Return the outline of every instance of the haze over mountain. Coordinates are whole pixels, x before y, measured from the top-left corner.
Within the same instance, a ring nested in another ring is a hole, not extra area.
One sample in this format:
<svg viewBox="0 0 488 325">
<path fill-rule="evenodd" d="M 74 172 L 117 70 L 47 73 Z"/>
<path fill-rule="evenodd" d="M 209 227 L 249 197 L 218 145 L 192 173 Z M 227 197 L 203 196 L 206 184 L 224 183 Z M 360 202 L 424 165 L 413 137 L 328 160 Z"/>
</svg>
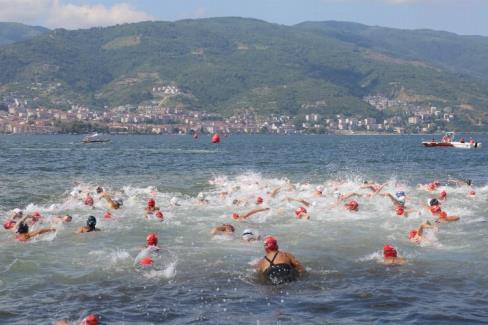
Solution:
<svg viewBox="0 0 488 325">
<path fill-rule="evenodd" d="M 23 41 L 49 31 L 47 28 L 36 26 L 28 26 L 23 24 L 17 23 L 4 22 L 0 22 L 0 45 L 8 44 Z"/>
<path fill-rule="evenodd" d="M 350 116 L 384 116 L 363 100 L 364 96 L 379 94 L 407 102 L 443 107 L 450 106 L 459 117 L 457 125 L 484 128 L 488 113 L 488 53 L 488 38 L 463 36 L 427 30 L 409 31 L 336 22 L 307 23 L 291 26 L 272 24 L 254 19 L 232 18 L 213 18 L 172 22 L 148 22 L 82 30 L 68 31 L 61 29 L 46 32 L 22 42 L 0 47 L 0 96 L 10 94 L 27 98 L 35 98 L 35 103 L 52 107 L 66 107 L 75 103 L 99 107 L 141 103 L 152 100 L 162 100 L 161 105 L 179 106 L 223 113 L 228 115 L 237 111 L 250 110 L 262 115 L 275 114 L 303 115 L 309 113 L 317 113 L 327 116 L 340 113 Z M 162 99 L 153 94 L 153 87 L 174 85 L 183 91 L 178 95 Z"/>
</svg>

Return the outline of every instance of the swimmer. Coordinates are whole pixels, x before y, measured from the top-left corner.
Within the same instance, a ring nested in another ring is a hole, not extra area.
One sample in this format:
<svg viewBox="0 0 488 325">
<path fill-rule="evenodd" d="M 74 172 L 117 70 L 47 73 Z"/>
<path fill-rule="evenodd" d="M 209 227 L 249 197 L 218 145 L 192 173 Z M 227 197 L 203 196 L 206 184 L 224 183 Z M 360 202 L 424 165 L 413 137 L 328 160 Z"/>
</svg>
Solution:
<svg viewBox="0 0 488 325">
<path fill-rule="evenodd" d="M 447 198 L 447 192 L 444 190 L 440 192 L 439 195 L 438 200 L 440 200 L 445 201 Z"/>
<path fill-rule="evenodd" d="M 365 181 L 364 185 L 359 188 L 364 189 L 370 189 L 374 194 L 374 195 L 379 193 L 387 184 L 387 183 L 382 184 L 372 183 Z"/>
<path fill-rule="evenodd" d="M 433 228 L 432 224 L 428 221 L 423 222 L 418 228 L 410 231 L 408 235 L 409 240 L 417 244 L 420 244 L 424 238 L 423 237 L 424 230 L 429 228 Z"/>
<path fill-rule="evenodd" d="M 471 187 L 472 185 L 472 180 L 470 179 L 464 179 L 466 180 L 460 179 L 448 179 L 448 181 L 447 181 L 449 185 L 452 185 L 460 187 L 461 186 L 467 186 Z"/>
<path fill-rule="evenodd" d="M 318 185 L 318 187 L 317 185 L 314 191 L 313 194 L 314 197 L 319 197 L 323 196 L 324 188 L 322 185 Z"/>
<path fill-rule="evenodd" d="M 15 226 L 17 222 L 16 221 L 11 219 L 8 219 L 4 221 L 3 226 L 5 230 L 8 230 L 15 231 Z"/>
<path fill-rule="evenodd" d="M 433 181 L 433 182 L 426 184 L 419 184 L 418 183 L 417 188 L 421 190 L 425 190 L 431 192 L 432 192 L 438 188 L 442 184 L 438 181 Z"/>
<path fill-rule="evenodd" d="M 68 223 L 72 221 L 72 216 L 68 215 L 64 215 L 66 216 L 53 216 L 52 218 L 52 222 L 55 223 Z"/>
<path fill-rule="evenodd" d="M 123 203 L 122 199 L 119 199 L 113 200 L 111 196 L 108 192 L 103 192 L 100 194 L 100 198 L 102 198 L 106 200 L 109 208 L 112 209 L 119 209 L 123 204 Z"/>
<path fill-rule="evenodd" d="M 476 196 L 476 192 L 474 190 L 470 190 L 472 191 L 469 191 L 467 197 L 470 198 L 475 198 Z"/>
<path fill-rule="evenodd" d="M 80 322 L 72 323 L 71 323 L 68 321 L 64 320 L 60 320 L 56 321 L 55 325 L 99 325 L 98 317 L 95 315 L 91 314 L 87 316 Z"/>
<path fill-rule="evenodd" d="M 357 201 L 353 200 L 351 200 L 351 201 L 344 205 L 344 208 L 349 211 L 358 212 L 359 210 L 359 205 Z"/>
<path fill-rule="evenodd" d="M 405 192 L 401 191 L 399 191 L 395 193 L 395 196 L 389 193 L 383 193 L 382 195 L 389 198 L 395 207 L 398 206 L 405 206 L 406 198 Z"/>
<path fill-rule="evenodd" d="M 263 204 L 264 200 L 261 196 L 258 196 L 256 199 L 256 205 L 260 205 Z"/>
<path fill-rule="evenodd" d="M 94 200 L 92 196 L 88 193 L 87 193 L 83 200 L 84 204 L 87 206 L 93 207 L 94 203 Z"/>
<path fill-rule="evenodd" d="M 100 229 L 96 228 L 96 224 L 97 222 L 95 217 L 93 216 L 89 216 L 86 223 L 86 226 L 81 227 L 77 232 L 78 233 L 85 233 L 97 231 L 100 231 Z"/>
<path fill-rule="evenodd" d="M 305 219 L 309 220 L 310 218 L 310 217 L 307 211 L 304 207 L 300 207 L 295 210 L 295 215 L 297 219 Z"/>
<path fill-rule="evenodd" d="M 235 230 L 234 226 L 233 226 L 230 224 L 221 224 L 223 225 L 212 228 L 211 233 L 213 235 L 230 235 L 234 234 Z"/>
<path fill-rule="evenodd" d="M 242 234 L 241 237 L 242 240 L 249 242 L 257 241 L 261 239 L 261 236 L 256 232 L 250 229 L 245 229 Z"/>
<path fill-rule="evenodd" d="M 21 241 L 26 241 L 32 238 L 45 233 L 51 232 L 55 232 L 57 230 L 54 228 L 44 228 L 37 230 L 29 232 L 29 227 L 26 223 L 22 222 L 21 221 L 18 225 L 17 230 L 18 235 L 15 238 L 16 240 Z"/>
<path fill-rule="evenodd" d="M 199 205 L 207 205 L 209 202 L 206 198 L 204 193 L 203 192 L 199 192 L 201 193 L 198 193 L 197 197 L 197 201 Z"/>
<path fill-rule="evenodd" d="M 441 208 L 439 205 L 435 205 L 430 208 L 430 210 L 431 212 L 434 217 L 438 217 L 437 218 L 435 222 L 438 223 L 454 222 L 459 220 L 460 218 L 457 216 L 448 216 L 448 215 L 444 210 L 443 212 Z"/>
<path fill-rule="evenodd" d="M 395 248 L 389 245 L 385 245 L 384 248 L 383 253 L 384 257 L 383 262 L 386 265 L 402 265 L 406 264 L 406 260 L 404 258 L 400 257 L 397 256 L 397 252 Z"/>
<path fill-rule="evenodd" d="M 23 211 L 21 210 L 22 209 L 16 208 L 12 211 L 11 218 L 13 220 L 18 220 L 23 218 Z"/>
<path fill-rule="evenodd" d="M 265 277 L 270 283 L 276 285 L 288 282 L 295 281 L 299 276 L 305 272 L 305 269 L 301 263 L 291 254 L 283 251 L 279 251 L 279 247 L 276 238 L 269 236 L 264 239 L 264 247 L 266 255 L 257 263 L 256 267 Z"/>
<path fill-rule="evenodd" d="M 336 198 L 336 202 L 334 206 L 336 206 L 341 202 L 346 200 L 354 196 L 360 196 L 359 194 L 354 192 L 345 194 L 340 193 L 342 192 L 336 191 L 334 193 L 334 197 Z"/>
<path fill-rule="evenodd" d="M 418 212 L 414 209 L 408 209 L 404 206 L 400 205 L 397 205 L 395 208 L 395 212 L 397 216 L 402 217 L 402 216 L 407 217 L 411 214 L 415 212 Z"/>
<path fill-rule="evenodd" d="M 176 197 L 172 197 L 170 200 L 170 205 L 173 207 L 180 206 L 180 205 L 177 198 Z"/>
<path fill-rule="evenodd" d="M 149 233 L 146 238 L 146 248 L 149 247 L 157 247 L 158 245 L 158 238 L 156 234 L 154 233 Z"/>
<path fill-rule="evenodd" d="M 144 208 L 146 219 L 148 214 L 152 214 L 156 211 L 160 209 L 160 208 L 156 206 L 156 203 L 154 199 L 153 198 L 149 198 L 151 199 L 148 199 L 146 207 Z"/>
<path fill-rule="evenodd" d="M 308 207 L 312 204 L 311 203 L 303 199 L 298 199 L 289 197 L 286 199 L 288 202 L 292 202 L 292 201 L 300 203 L 307 207 Z"/>
<path fill-rule="evenodd" d="M 257 213 L 258 213 L 270 210 L 270 208 L 255 208 L 257 209 L 253 209 L 247 212 L 242 214 L 232 213 L 231 218 L 235 220 L 243 220 L 247 219 L 251 216 Z"/>
</svg>

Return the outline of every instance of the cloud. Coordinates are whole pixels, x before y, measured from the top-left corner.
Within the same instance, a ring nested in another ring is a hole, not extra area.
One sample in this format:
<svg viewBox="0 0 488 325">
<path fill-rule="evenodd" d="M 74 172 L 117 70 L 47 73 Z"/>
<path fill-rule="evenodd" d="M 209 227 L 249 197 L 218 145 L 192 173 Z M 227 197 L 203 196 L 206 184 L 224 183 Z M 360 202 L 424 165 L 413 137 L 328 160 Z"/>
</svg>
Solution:
<svg viewBox="0 0 488 325">
<path fill-rule="evenodd" d="M 35 23 L 54 28 L 61 27 L 71 29 L 84 28 L 98 26 L 105 26 L 150 20 L 155 19 L 143 11 L 136 9 L 125 3 L 121 3 L 115 4 L 109 7 L 101 4 L 87 5 L 89 4 L 81 5 L 69 3 L 65 3 L 61 0 L 0 0 L 0 21 L 12 21 L 23 22 L 29 24 Z"/>
</svg>

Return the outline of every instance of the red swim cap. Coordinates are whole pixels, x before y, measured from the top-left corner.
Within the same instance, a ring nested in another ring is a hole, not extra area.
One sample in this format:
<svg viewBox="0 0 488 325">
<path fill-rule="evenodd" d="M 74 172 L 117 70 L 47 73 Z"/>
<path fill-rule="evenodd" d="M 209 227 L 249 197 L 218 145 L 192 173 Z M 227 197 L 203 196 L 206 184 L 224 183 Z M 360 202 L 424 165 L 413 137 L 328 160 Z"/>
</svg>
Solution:
<svg viewBox="0 0 488 325">
<path fill-rule="evenodd" d="M 264 241 L 264 245 L 265 249 L 268 253 L 270 251 L 274 251 L 278 250 L 278 245 L 277 240 L 275 237 L 271 236 L 267 236 Z"/>
<path fill-rule="evenodd" d="M 212 136 L 211 143 L 215 144 L 220 143 L 220 138 L 219 134 L 216 133 Z"/>
<path fill-rule="evenodd" d="M 159 210 L 158 209 L 155 213 L 155 216 L 160 219 L 163 220 L 164 218 L 164 217 L 163 213 Z"/>
<path fill-rule="evenodd" d="M 90 206 L 92 206 L 94 203 L 93 198 L 89 195 L 87 195 L 84 200 L 84 204 Z"/>
<path fill-rule="evenodd" d="M 153 198 L 149 198 L 151 199 L 148 199 L 147 204 L 148 207 L 154 207 L 155 205 L 155 200 Z"/>
<path fill-rule="evenodd" d="M 8 230 L 13 228 L 16 222 L 12 220 L 6 220 L 3 225 L 4 229 Z"/>
<path fill-rule="evenodd" d="M 443 190 L 440 194 L 439 197 L 441 199 L 443 199 L 447 197 L 447 192 Z"/>
<path fill-rule="evenodd" d="M 262 204 L 264 200 L 263 199 L 262 197 L 258 196 L 256 200 L 256 204 Z"/>
<path fill-rule="evenodd" d="M 232 213 L 231 218 L 235 220 L 238 220 L 239 218 L 239 214 L 235 213 Z"/>
<path fill-rule="evenodd" d="M 397 257 L 397 252 L 394 247 L 393 247 L 389 245 L 385 245 L 384 248 L 384 256 L 385 258 L 392 257 Z"/>
<path fill-rule="evenodd" d="M 435 206 L 432 206 L 431 205 L 430 210 L 432 214 L 436 214 L 441 212 L 441 207 L 437 205 L 433 205 Z"/>
<path fill-rule="evenodd" d="M 38 221 L 41 217 L 41 216 L 40 212 L 36 211 L 31 214 L 32 218 L 34 221 Z"/>
<path fill-rule="evenodd" d="M 437 187 L 435 183 L 429 183 L 427 187 L 428 187 L 429 190 L 435 190 Z"/>
<path fill-rule="evenodd" d="M 475 196 L 476 194 L 477 193 L 473 190 L 469 192 L 470 197 L 471 196 Z"/>
<path fill-rule="evenodd" d="M 359 206 L 358 202 L 354 200 L 350 201 L 348 204 L 347 203 L 345 207 L 349 210 L 354 211 L 358 210 Z"/>
<path fill-rule="evenodd" d="M 297 218 L 301 217 L 302 215 L 307 213 L 307 211 L 304 207 L 300 207 L 295 210 L 295 214 Z"/>
<path fill-rule="evenodd" d="M 397 206 L 396 209 L 396 214 L 400 216 L 404 214 L 405 210 L 403 206 Z"/>
<path fill-rule="evenodd" d="M 104 218 L 107 219 L 111 219 L 112 217 L 112 215 L 110 211 L 108 211 L 104 213 Z"/>
<path fill-rule="evenodd" d="M 415 238 L 417 234 L 417 230 L 411 230 L 408 235 L 408 238 L 411 239 Z"/>
<path fill-rule="evenodd" d="M 149 246 L 156 246 L 158 243 L 158 238 L 156 234 L 154 233 L 149 233 L 146 238 L 146 244 Z"/>
<path fill-rule="evenodd" d="M 93 314 L 91 314 L 89 315 L 83 319 L 82 324 L 83 325 L 97 325 L 99 324 L 97 316 Z"/>
<path fill-rule="evenodd" d="M 139 263 L 141 266 L 145 266 L 152 265 L 153 263 L 153 259 L 151 257 L 145 256 L 147 257 L 143 257 L 139 262 Z"/>
<path fill-rule="evenodd" d="M 439 218 L 440 219 L 446 219 L 447 217 L 447 213 L 443 211 L 441 213 L 440 211 Z"/>
</svg>

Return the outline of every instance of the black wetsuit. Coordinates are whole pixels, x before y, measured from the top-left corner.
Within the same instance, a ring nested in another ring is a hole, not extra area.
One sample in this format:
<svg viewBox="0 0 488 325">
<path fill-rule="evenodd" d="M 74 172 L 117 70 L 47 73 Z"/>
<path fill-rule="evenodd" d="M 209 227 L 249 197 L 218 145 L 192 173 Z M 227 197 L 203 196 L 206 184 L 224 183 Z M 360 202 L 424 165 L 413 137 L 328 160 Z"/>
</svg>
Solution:
<svg viewBox="0 0 488 325">
<path fill-rule="evenodd" d="M 274 261 L 279 252 L 277 252 L 272 259 L 273 260 L 269 260 L 266 255 L 264 258 L 268 261 L 270 265 L 264 272 L 265 278 L 275 285 L 294 281 L 297 279 L 298 273 L 291 265 L 286 263 L 278 264 L 274 264 Z"/>
</svg>

